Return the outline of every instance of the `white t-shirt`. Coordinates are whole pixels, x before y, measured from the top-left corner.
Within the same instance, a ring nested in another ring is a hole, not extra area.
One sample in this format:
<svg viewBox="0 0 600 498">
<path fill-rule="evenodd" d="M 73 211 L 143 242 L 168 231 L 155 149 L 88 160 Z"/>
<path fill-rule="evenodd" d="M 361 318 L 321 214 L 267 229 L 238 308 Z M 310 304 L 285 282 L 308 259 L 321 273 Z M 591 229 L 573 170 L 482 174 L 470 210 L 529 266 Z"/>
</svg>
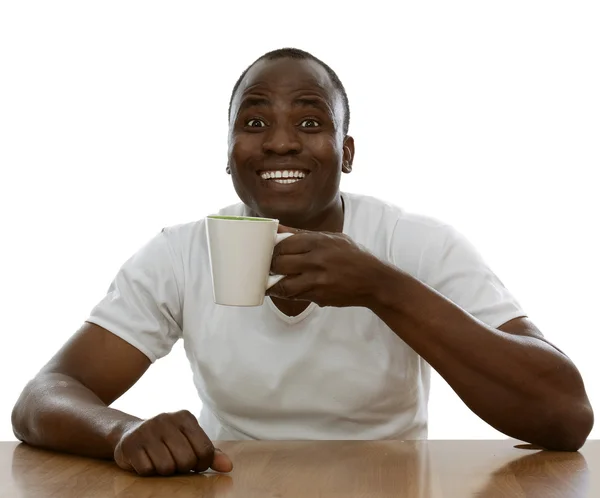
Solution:
<svg viewBox="0 0 600 498">
<path fill-rule="evenodd" d="M 106 296 L 93 310 L 88 321 L 105 328 L 144 352 L 152 362 L 168 354 L 177 340 L 182 339 L 193 373 L 193 379 L 203 405 L 199 423 L 211 439 L 420 439 L 427 438 L 427 408 L 430 380 L 430 366 L 398 337 L 382 320 L 366 307 L 322 308 L 313 303 L 299 316 L 289 317 L 279 311 L 268 296 L 262 306 L 246 308 L 214 305 L 204 219 L 199 221 L 164 229 L 121 267 Z M 494 328 L 514 318 L 525 316 L 520 306 L 468 242 L 450 226 L 428 217 L 415 215 L 371 197 L 342 193 L 345 209 L 343 232 L 381 259 L 395 265 L 447 297 L 476 318 Z M 220 215 L 248 215 L 248 208 L 241 203 L 221 210 Z"/>
</svg>

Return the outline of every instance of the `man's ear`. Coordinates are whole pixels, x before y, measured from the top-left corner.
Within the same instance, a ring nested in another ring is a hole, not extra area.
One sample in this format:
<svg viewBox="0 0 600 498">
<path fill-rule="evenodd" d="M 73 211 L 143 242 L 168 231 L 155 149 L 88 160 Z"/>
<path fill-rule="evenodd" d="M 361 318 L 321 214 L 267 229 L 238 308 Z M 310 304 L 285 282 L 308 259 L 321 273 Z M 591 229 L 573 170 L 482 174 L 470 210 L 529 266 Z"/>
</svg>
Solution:
<svg viewBox="0 0 600 498">
<path fill-rule="evenodd" d="M 347 174 L 351 173 L 354 157 L 355 152 L 354 141 L 353 137 L 347 135 L 344 140 L 343 150 L 342 167 L 342 171 Z"/>
<path fill-rule="evenodd" d="M 226 169 L 226 173 L 229 175 L 231 175 L 231 169 L 229 164 L 227 164 Z"/>
</svg>

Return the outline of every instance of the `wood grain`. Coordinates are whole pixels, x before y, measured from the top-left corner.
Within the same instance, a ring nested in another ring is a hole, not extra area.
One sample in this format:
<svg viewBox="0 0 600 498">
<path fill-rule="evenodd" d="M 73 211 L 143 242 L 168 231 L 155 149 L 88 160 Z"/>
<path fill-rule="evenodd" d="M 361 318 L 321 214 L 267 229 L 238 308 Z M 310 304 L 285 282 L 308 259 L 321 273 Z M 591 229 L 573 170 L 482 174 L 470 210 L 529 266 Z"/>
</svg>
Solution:
<svg viewBox="0 0 600 498">
<path fill-rule="evenodd" d="M 226 497 L 230 498 L 313 497 L 359 498 L 390 497 L 419 498 L 518 497 L 563 498 L 600 498 L 600 486 L 593 480 L 600 472 L 600 441 L 588 441 L 579 453 L 568 453 L 540 451 L 513 440 L 492 441 L 405 441 L 259 442 L 222 442 L 219 446 L 233 458 L 235 469 L 230 475 L 212 474 L 143 478 L 121 470 L 113 462 L 99 461 L 41 450 L 13 442 L 0 443 L 0 498 L 91 498 Z"/>
</svg>

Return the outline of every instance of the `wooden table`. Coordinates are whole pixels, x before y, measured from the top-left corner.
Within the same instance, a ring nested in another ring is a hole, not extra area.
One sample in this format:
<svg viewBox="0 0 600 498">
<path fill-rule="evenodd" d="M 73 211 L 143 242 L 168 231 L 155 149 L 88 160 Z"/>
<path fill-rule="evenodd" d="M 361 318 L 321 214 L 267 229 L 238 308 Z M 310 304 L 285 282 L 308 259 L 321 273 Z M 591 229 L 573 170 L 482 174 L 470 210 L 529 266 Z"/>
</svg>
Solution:
<svg viewBox="0 0 600 498">
<path fill-rule="evenodd" d="M 387 497 L 421 498 L 516 497 L 564 498 L 575 497 L 600 498 L 600 441 L 588 441 L 579 453 L 566 453 L 539 451 L 513 440 L 492 441 L 406 441 L 363 442 L 357 441 L 316 442 L 223 442 L 219 446 L 231 456 L 236 468 L 231 474 L 192 474 L 184 476 L 142 478 L 121 470 L 113 463 L 48 452 L 12 442 L 0 443 L 0 498 L 56 498 L 117 497 L 121 498 L 220 497 L 312 497 L 366 498 Z"/>
</svg>

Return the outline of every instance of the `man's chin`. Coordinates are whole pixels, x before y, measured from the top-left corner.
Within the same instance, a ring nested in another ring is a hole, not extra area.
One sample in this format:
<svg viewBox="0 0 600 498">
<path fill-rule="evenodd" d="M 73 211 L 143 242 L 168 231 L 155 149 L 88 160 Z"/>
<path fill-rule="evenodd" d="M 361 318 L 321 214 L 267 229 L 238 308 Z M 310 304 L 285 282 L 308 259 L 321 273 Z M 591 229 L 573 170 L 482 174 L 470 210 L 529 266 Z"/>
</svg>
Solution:
<svg viewBox="0 0 600 498">
<path fill-rule="evenodd" d="M 278 219 L 281 224 L 292 227 L 296 225 L 302 225 L 307 219 L 308 211 L 307 207 L 299 206 L 296 205 L 292 206 L 289 203 L 281 205 L 258 205 L 256 209 L 258 216 L 267 218 Z"/>
</svg>

